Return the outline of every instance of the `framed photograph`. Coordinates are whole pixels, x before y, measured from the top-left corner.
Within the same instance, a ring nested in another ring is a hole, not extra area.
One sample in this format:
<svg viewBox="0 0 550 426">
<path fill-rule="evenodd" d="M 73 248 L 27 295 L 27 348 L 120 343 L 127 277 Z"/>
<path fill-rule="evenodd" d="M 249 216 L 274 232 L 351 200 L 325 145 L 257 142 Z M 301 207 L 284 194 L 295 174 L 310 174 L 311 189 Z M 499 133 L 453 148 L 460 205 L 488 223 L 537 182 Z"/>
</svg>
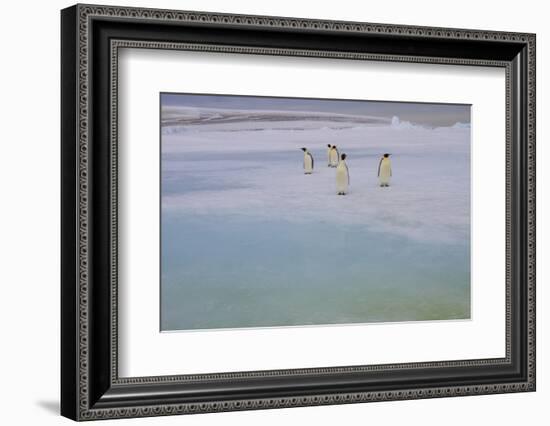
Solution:
<svg viewBox="0 0 550 426">
<path fill-rule="evenodd" d="M 84 5 L 77 5 L 61 11 L 62 85 L 62 342 L 61 413 L 69 419 L 85 420 L 535 391 L 535 34 Z"/>
</svg>

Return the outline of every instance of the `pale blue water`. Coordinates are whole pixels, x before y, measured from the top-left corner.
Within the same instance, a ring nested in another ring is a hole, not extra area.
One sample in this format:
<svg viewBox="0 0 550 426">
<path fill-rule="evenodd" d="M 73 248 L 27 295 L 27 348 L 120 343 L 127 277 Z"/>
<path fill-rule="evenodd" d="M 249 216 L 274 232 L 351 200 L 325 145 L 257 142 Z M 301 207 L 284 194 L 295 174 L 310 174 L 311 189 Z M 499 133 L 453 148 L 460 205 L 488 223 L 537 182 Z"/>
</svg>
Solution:
<svg viewBox="0 0 550 426">
<path fill-rule="evenodd" d="M 224 215 L 181 215 L 164 212 L 162 218 L 161 330 L 170 330 L 353 323 L 428 320 L 461 319 L 470 318 L 469 240 L 459 244 L 422 242 L 403 237 L 369 231 L 365 226 L 290 223 L 286 221 L 263 220 Z"/>
</svg>

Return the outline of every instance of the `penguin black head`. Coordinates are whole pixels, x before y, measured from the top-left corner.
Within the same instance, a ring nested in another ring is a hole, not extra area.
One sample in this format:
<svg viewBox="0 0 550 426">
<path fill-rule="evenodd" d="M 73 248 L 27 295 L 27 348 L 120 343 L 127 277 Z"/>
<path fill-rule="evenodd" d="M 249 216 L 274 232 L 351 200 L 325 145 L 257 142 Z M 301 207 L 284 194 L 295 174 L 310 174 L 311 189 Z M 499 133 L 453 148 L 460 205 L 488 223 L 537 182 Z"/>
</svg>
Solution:
<svg viewBox="0 0 550 426">
<path fill-rule="evenodd" d="M 337 146 L 336 145 L 332 145 L 332 148 L 337 148 Z"/>
<path fill-rule="evenodd" d="M 382 155 L 386 158 L 387 158 L 391 155 L 388 153 L 386 153 Z"/>
<path fill-rule="evenodd" d="M 341 153 L 341 159 L 344 160 L 345 160 L 347 156 L 344 152 L 342 155 Z"/>
<path fill-rule="evenodd" d="M 303 151 L 306 152 L 307 150 L 308 149 L 304 147 L 300 149 Z"/>
<path fill-rule="evenodd" d="M 329 149 L 330 148 L 333 146 L 330 144 L 327 145 Z"/>
</svg>

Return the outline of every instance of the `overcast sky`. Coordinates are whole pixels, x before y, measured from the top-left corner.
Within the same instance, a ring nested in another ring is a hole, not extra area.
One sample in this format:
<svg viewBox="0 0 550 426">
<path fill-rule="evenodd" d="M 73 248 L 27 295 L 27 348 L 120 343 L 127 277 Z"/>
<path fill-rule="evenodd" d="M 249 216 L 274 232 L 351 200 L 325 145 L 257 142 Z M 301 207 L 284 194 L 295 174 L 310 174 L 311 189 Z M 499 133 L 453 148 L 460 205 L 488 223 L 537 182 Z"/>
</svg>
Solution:
<svg viewBox="0 0 550 426">
<path fill-rule="evenodd" d="M 391 119 L 394 115 L 399 117 L 400 121 L 409 121 L 413 123 L 432 127 L 449 126 L 458 122 L 463 123 L 470 123 L 470 105 L 466 104 L 425 103 L 349 100 L 344 100 L 300 98 L 267 97 L 225 95 L 171 94 L 161 93 L 161 106 L 181 106 L 201 108 L 262 110 L 269 110 L 323 112 L 330 112 L 343 114 L 364 115 Z"/>
</svg>

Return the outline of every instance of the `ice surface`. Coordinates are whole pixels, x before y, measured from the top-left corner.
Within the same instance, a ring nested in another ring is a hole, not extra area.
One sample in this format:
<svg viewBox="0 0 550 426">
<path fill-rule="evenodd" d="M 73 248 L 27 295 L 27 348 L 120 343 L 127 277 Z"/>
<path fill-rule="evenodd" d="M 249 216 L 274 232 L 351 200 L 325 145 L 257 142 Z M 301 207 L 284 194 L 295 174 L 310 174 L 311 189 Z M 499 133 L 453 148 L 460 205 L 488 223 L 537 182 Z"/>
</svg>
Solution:
<svg viewBox="0 0 550 426">
<path fill-rule="evenodd" d="M 368 227 L 372 231 L 386 232 L 422 241 L 459 242 L 469 238 L 470 218 L 470 126 L 462 123 L 449 127 L 427 128 L 400 121 L 396 116 L 391 121 L 315 112 L 317 118 L 309 119 L 311 113 L 260 111 L 231 111 L 229 120 L 227 112 L 212 110 L 207 113 L 190 109 L 183 114 L 181 108 L 163 116 L 162 149 L 162 206 L 164 214 L 203 215 L 216 214 L 237 215 L 258 220 L 283 220 L 295 223 L 318 222 Z M 328 143 L 337 145 L 340 153 L 346 153 L 350 176 L 350 193 L 346 196 L 336 196 L 335 169 L 327 167 L 326 150 Z M 377 168 L 380 157 L 385 151 L 392 154 L 393 176 L 390 188 L 380 188 L 377 183 Z M 302 167 L 303 155 L 300 147 L 307 147 L 316 160 L 313 175 L 304 175 Z"/>
<path fill-rule="evenodd" d="M 398 119 L 302 111 L 274 111 L 169 107 L 162 110 L 162 187 L 161 330 L 167 330 L 399 321 L 462 319 L 470 317 L 469 245 L 470 213 L 470 127 L 465 123 L 431 129 Z M 346 152 L 350 178 L 350 193 L 344 197 L 336 194 L 336 169 L 327 167 L 327 144 L 336 144 L 341 154 Z M 380 157 L 385 152 L 392 154 L 393 176 L 390 188 L 379 188 L 376 174 Z M 304 175 L 302 147 L 307 147 L 316 160 L 313 175 Z"/>
</svg>

